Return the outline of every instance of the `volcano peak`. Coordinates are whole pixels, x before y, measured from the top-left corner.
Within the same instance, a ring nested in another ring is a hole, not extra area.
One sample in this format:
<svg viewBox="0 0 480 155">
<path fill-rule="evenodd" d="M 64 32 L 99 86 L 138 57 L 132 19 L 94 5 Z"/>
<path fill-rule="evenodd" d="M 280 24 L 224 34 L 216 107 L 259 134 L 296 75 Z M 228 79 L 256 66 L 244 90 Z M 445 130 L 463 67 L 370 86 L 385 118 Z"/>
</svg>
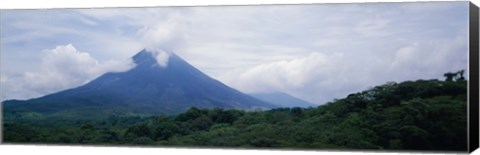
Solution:
<svg viewBox="0 0 480 155">
<path fill-rule="evenodd" d="M 174 114 L 186 111 L 189 107 L 208 108 L 241 109 L 266 109 L 276 107 L 276 106 L 257 99 L 236 90 L 208 76 L 175 54 L 162 51 L 151 51 L 144 49 L 132 57 L 133 61 L 137 64 L 136 67 L 125 72 L 107 73 L 97 78 L 82 86 L 52 94 L 43 97 L 25 101 L 20 101 L 26 105 L 35 104 L 37 108 L 31 111 L 44 112 L 45 108 L 52 112 L 56 112 L 69 111 L 77 109 L 91 108 L 95 109 L 109 107 L 115 109 L 122 109 L 127 112 L 154 114 Z"/>
<path fill-rule="evenodd" d="M 142 50 L 132 57 L 133 61 L 138 65 L 146 65 L 150 66 L 158 64 L 161 67 L 167 67 L 168 65 L 169 60 L 170 56 L 174 55 L 176 54 L 168 52 L 161 50 L 150 50 L 144 49 Z"/>
</svg>

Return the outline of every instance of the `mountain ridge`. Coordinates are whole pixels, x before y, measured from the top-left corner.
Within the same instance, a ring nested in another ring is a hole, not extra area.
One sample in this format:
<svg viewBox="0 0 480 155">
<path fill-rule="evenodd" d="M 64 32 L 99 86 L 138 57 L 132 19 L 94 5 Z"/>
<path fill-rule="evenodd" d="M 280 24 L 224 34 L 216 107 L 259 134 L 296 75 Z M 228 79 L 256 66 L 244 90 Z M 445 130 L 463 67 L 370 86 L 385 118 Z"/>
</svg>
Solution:
<svg viewBox="0 0 480 155">
<path fill-rule="evenodd" d="M 261 100 L 267 102 L 274 104 L 280 107 L 304 107 L 302 108 L 314 107 L 319 106 L 315 104 L 293 96 L 282 92 L 273 92 L 271 93 L 250 93 L 249 95 Z"/>
<path fill-rule="evenodd" d="M 165 114 L 174 114 L 186 111 L 189 107 L 208 108 L 241 109 L 267 109 L 276 107 L 276 106 L 257 99 L 232 88 L 206 75 L 172 52 L 168 54 L 166 66 L 162 66 L 157 60 L 156 53 L 143 49 L 132 57 L 136 65 L 134 68 L 124 72 L 114 72 L 106 73 L 91 81 L 81 86 L 54 93 L 41 97 L 23 101 L 17 100 L 9 100 L 4 102 L 5 107 L 8 111 L 9 108 L 35 111 L 46 113 L 51 113 L 79 108 L 86 108 L 99 110 L 94 108 L 102 107 L 115 109 L 118 106 L 136 113 Z M 27 104 L 32 107 L 25 107 Z"/>
</svg>

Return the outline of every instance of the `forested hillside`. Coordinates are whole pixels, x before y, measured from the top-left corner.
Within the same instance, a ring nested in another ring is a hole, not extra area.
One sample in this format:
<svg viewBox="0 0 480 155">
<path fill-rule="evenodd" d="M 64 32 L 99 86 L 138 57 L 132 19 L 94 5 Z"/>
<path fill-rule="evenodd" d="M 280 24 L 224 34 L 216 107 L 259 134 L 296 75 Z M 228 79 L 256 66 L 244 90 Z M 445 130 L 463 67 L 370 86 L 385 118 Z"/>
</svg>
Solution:
<svg viewBox="0 0 480 155">
<path fill-rule="evenodd" d="M 466 150 L 467 144 L 467 81 L 453 74 L 446 76 L 447 80 L 425 80 L 409 81 L 398 83 L 391 82 L 357 93 L 351 94 L 344 98 L 335 100 L 324 105 L 313 108 L 279 108 L 266 111 L 252 111 L 192 108 L 182 114 L 169 116 L 163 115 L 146 117 L 136 116 L 111 116 L 107 119 L 87 120 L 63 119 L 69 117 L 61 116 L 43 116 L 33 113 L 12 114 L 5 117 L 3 136 L 6 143 L 35 143 L 125 145 L 189 146 L 219 147 L 317 149 L 373 149 L 396 150 L 448 150 L 457 151 Z"/>
</svg>

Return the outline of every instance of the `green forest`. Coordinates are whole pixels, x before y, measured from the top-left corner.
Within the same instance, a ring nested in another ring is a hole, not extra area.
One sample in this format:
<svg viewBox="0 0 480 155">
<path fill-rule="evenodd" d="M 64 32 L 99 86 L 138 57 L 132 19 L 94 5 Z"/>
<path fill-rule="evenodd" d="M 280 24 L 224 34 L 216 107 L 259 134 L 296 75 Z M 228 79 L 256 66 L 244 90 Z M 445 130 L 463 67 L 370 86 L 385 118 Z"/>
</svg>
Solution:
<svg viewBox="0 0 480 155">
<path fill-rule="evenodd" d="M 134 145 L 151 146 L 192 147 L 259 148 L 298 149 L 341 149 L 350 150 L 354 149 L 387 150 L 432 150 L 463 151 L 467 149 L 467 82 L 461 73 L 445 73 L 446 80 L 427 80 L 407 81 L 399 83 L 391 82 L 360 92 L 351 94 L 341 99 L 336 99 L 321 106 L 308 108 L 280 108 L 263 111 L 248 111 L 229 109 L 200 109 L 194 107 L 181 114 L 169 116 L 162 115 L 156 116 L 110 116 L 100 119 L 85 120 L 79 119 L 65 119 L 60 116 L 44 118 L 34 113 L 26 113 L 4 117 L 3 140 L 7 143 L 66 144 L 130 146 Z"/>
</svg>

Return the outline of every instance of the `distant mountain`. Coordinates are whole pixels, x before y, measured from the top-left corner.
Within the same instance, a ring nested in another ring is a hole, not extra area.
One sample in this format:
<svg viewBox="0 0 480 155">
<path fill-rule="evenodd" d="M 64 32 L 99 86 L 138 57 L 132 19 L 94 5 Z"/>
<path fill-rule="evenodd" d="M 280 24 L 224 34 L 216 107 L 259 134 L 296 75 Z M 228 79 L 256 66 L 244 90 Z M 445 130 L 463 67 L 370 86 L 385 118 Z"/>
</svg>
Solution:
<svg viewBox="0 0 480 155">
<path fill-rule="evenodd" d="M 114 115 L 137 114 L 176 114 L 185 111 L 191 107 L 206 108 L 243 109 L 267 109 L 276 107 L 275 105 L 259 100 L 229 87 L 222 83 L 206 75 L 173 53 L 169 54 L 166 65 L 160 65 L 157 61 L 155 52 L 151 52 L 146 50 L 142 50 L 132 58 L 136 65 L 133 69 L 125 72 L 113 73 L 107 73 L 82 86 L 37 98 L 24 101 L 12 100 L 4 102 L 4 112 L 33 112 L 43 114 L 65 114 L 78 116 L 91 115 L 100 115 L 107 114 Z"/>
<path fill-rule="evenodd" d="M 260 93 L 250 94 L 251 96 L 256 97 L 256 98 L 266 102 L 271 103 L 280 107 L 316 107 L 319 105 L 314 104 L 292 96 L 288 94 L 279 92 L 274 92 L 276 93 Z"/>
</svg>

